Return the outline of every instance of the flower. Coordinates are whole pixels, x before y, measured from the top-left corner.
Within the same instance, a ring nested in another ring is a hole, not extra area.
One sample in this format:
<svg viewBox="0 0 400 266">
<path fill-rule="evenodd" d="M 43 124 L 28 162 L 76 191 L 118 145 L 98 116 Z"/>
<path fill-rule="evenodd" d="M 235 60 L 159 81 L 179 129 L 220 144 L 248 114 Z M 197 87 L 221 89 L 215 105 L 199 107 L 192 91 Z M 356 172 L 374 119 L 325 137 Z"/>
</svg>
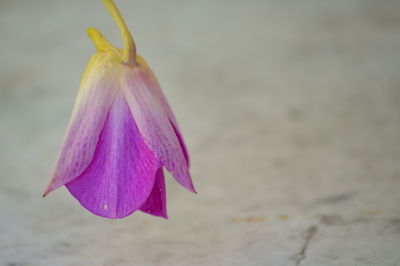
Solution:
<svg viewBox="0 0 400 266">
<path fill-rule="evenodd" d="M 178 183 L 190 191 L 195 192 L 189 171 L 189 156 L 178 125 L 173 113 L 154 75 L 143 58 L 137 55 L 134 41 L 118 9 L 112 0 L 102 0 L 119 28 L 124 42 L 124 49 L 117 49 L 103 37 L 100 32 L 93 28 L 86 30 L 98 50 L 91 58 L 83 75 L 70 122 L 53 173 L 52 178 L 44 193 L 44 197 L 52 191 L 64 185 L 83 207 L 96 215 L 108 218 L 123 218 L 138 210 L 157 216 L 167 218 L 165 185 L 163 167 L 169 171 Z"/>
</svg>

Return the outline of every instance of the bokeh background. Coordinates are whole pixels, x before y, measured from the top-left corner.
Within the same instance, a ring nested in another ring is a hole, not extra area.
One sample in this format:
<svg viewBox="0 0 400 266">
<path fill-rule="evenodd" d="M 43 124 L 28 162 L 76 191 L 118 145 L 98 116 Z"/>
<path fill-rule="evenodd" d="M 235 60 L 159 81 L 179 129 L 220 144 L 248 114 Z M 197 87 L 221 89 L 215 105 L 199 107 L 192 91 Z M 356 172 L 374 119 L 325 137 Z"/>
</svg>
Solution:
<svg viewBox="0 0 400 266">
<path fill-rule="evenodd" d="M 116 0 L 135 37 L 139 53 L 145 57 L 157 75 L 181 125 L 192 159 L 192 172 L 198 195 L 188 193 L 169 177 L 167 184 L 169 221 L 138 213 L 121 220 L 109 220 L 97 217 L 86 211 L 62 188 L 42 200 L 41 195 L 47 182 L 67 125 L 82 72 L 88 59 L 95 50 L 85 33 L 86 28 L 94 26 L 115 44 L 121 44 L 118 30 L 99 0 L 72 1 L 50 0 L 30 1 L 0 0 L 0 266 L 181 265 L 326 265 L 400 265 L 400 0 L 338 0 L 332 1 L 256 0 L 146 1 Z"/>
</svg>

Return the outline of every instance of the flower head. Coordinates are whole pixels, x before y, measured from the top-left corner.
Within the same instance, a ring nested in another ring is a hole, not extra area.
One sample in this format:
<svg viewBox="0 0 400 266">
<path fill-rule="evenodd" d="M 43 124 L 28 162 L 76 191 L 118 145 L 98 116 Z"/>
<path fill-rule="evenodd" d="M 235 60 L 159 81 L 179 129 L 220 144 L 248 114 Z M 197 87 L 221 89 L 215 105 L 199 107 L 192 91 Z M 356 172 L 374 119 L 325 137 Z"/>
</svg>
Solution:
<svg viewBox="0 0 400 266">
<path fill-rule="evenodd" d="M 116 48 L 105 39 L 100 32 L 91 27 L 87 32 L 98 50 L 91 58 L 83 75 L 70 122 L 50 182 L 45 191 L 44 196 L 61 186 L 65 185 L 72 195 L 89 211 L 100 216 L 110 218 L 124 218 L 139 209 L 150 214 L 166 218 L 166 195 L 163 168 L 164 166 L 179 183 L 190 191 L 195 192 L 189 171 L 189 156 L 176 120 L 156 78 L 142 57 L 137 55 L 134 41 L 119 11 L 112 0 L 102 0 L 106 7 L 119 27 L 124 43 L 123 49 Z"/>
</svg>

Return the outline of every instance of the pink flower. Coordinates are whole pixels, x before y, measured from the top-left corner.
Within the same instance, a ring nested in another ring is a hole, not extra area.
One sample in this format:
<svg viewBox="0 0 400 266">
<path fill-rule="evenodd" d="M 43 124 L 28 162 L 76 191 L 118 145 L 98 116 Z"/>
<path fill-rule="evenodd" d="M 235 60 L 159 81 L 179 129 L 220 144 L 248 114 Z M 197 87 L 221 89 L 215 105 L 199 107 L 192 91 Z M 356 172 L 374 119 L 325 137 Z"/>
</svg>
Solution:
<svg viewBox="0 0 400 266">
<path fill-rule="evenodd" d="M 138 210 L 157 216 L 167 218 L 165 185 L 163 167 L 165 167 L 179 183 L 190 191 L 195 192 L 189 171 L 189 156 L 176 120 L 170 107 L 154 75 L 142 57 L 136 54 L 136 48 L 131 35 L 112 0 L 102 0 L 118 25 L 124 41 L 124 49 L 114 48 L 96 29 L 88 28 L 88 34 L 95 44 L 97 51 L 90 60 L 83 76 L 75 105 L 63 144 L 55 166 L 51 181 L 45 191 L 43 196 L 64 185 L 83 207 L 97 215 L 109 218 L 123 218 Z"/>
</svg>

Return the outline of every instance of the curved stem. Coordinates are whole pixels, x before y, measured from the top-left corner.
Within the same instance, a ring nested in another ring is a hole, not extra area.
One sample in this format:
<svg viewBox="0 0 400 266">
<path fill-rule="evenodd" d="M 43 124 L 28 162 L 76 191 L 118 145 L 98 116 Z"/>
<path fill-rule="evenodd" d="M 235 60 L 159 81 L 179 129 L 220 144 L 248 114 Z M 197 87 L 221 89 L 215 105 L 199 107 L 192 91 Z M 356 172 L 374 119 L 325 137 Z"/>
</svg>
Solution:
<svg viewBox="0 0 400 266">
<path fill-rule="evenodd" d="M 132 64 L 134 65 L 136 61 L 136 47 L 133 39 L 131 34 L 124 21 L 120 12 L 114 3 L 113 0 L 103 0 L 103 3 L 107 9 L 117 25 L 121 33 L 123 40 L 124 45 L 123 50 L 123 56 L 122 58 L 125 63 Z"/>
</svg>

